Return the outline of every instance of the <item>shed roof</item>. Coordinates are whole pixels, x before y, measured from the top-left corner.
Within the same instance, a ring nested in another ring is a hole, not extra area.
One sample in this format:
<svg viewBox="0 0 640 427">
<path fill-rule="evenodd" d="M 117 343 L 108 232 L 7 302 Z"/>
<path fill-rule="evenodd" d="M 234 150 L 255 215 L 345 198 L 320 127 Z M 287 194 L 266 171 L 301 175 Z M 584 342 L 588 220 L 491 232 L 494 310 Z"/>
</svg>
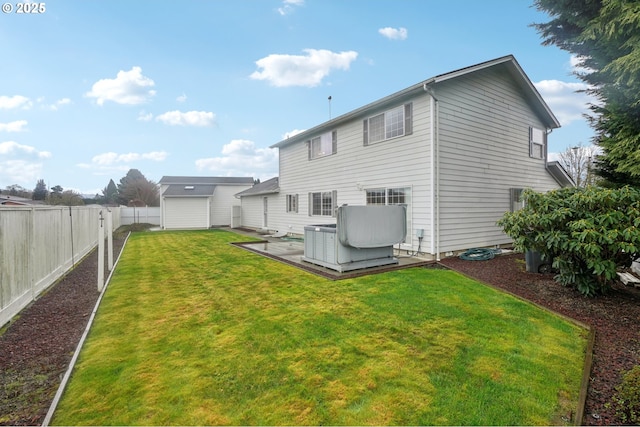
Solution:
<svg viewBox="0 0 640 427">
<path fill-rule="evenodd" d="M 168 197 L 205 197 L 213 195 L 216 187 L 216 185 L 208 184 L 182 185 L 184 184 L 170 184 L 164 191 L 161 196 Z"/>
<path fill-rule="evenodd" d="M 163 185 L 173 184 L 184 185 L 208 184 L 217 185 L 252 185 L 255 180 L 251 177 L 215 177 L 193 176 L 164 176 L 160 179 L 159 183 Z"/>
<path fill-rule="evenodd" d="M 502 57 L 446 73 L 435 76 L 347 113 L 274 144 L 270 148 L 280 148 L 307 139 L 311 136 L 333 128 L 345 122 L 367 115 L 371 111 L 409 96 L 424 92 L 425 87 L 430 86 L 488 68 L 499 67 L 507 70 L 522 90 L 526 98 L 548 128 L 554 129 L 561 127 L 559 122 L 533 84 L 527 76 L 513 55 L 508 55 Z"/>
<path fill-rule="evenodd" d="M 279 193 L 279 179 L 277 176 L 266 181 L 259 183 L 255 185 L 251 188 L 238 193 L 234 196 L 238 197 L 251 196 L 265 194 Z"/>
</svg>

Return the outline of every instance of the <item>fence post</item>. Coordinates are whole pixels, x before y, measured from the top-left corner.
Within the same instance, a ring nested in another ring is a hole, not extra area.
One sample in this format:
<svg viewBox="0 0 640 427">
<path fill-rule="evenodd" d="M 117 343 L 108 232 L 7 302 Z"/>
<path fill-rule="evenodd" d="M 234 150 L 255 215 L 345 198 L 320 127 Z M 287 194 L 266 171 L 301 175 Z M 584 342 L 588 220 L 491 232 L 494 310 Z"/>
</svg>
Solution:
<svg viewBox="0 0 640 427">
<path fill-rule="evenodd" d="M 104 224 L 104 219 L 102 209 L 99 213 L 98 224 L 98 278 L 97 283 L 98 291 L 101 292 L 104 284 Z"/>
<path fill-rule="evenodd" d="M 107 246 L 108 260 L 108 270 L 112 272 L 114 260 L 113 259 L 113 218 L 112 211 L 107 208 L 107 227 L 106 227 L 108 247 Z"/>
<path fill-rule="evenodd" d="M 36 281 L 35 272 L 35 265 L 34 267 L 36 250 L 35 251 L 36 221 L 35 217 L 36 215 L 36 210 L 34 206 L 29 209 L 29 227 L 28 242 L 29 252 L 27 255 L 28 260 L 26 264 L 28 266 L 27 277 L 29 285 L 31 301 L 35 300 L 37 295 L 35 287 Z"/>
</svg>

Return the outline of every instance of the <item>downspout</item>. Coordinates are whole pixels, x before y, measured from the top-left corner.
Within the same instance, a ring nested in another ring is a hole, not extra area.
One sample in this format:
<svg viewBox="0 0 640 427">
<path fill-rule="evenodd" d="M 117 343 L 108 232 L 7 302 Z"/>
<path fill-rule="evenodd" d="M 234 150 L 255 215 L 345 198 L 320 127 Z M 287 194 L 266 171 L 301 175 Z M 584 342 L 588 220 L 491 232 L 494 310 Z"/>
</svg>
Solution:
<svg viewBox="0 0 640 427">
<path fill-rule="evenodd" d="M 548 135 L 549 135 L 553 132 L 553 128 L 547 128 L 545 133 L 544 150 L 545 150 L 544 154 L 545 158 L 545 171 L 549 174 L 551 174 L 548 167 Z"/>
<path fill-rule="evenodd" d="M 424 83 L 423 88 L 430 98 L 430 167 L 430 183 L 431 207 L 430 209 L 431 223 L 430 237 L 431 241 L 431 253 L 436 255 L 436 261 L 440 261 L 440 214 L 439 185 L 439 153 L 438 118 L 439 102 L 432 89 L 429 85 L 434 82 L 432 80 Z"/>
</svg>

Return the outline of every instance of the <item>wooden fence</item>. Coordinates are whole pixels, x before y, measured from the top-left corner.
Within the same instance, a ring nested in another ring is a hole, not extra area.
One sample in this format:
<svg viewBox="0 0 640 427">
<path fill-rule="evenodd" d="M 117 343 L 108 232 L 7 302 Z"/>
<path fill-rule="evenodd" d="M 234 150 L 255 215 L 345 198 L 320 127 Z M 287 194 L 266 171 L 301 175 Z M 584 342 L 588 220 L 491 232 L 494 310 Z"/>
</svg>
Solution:
<svg viewBox="0 0 640 427">
<path fill-rule="evenodd" d="M 58 206 L 36 207 L 0 207 L 0 328 L 63 275 L 93 249 L 98 244 L 98 227 L 100 223 L 100 217 L 106 218 L 108 213 L 107 208 L 97 207 L 62 207 Z M 111 207 L 112 227 L 111 232 L 121 226 L 119 208 Z M 103 221 L 104 226 L 109 222 Z"/>
</svg>

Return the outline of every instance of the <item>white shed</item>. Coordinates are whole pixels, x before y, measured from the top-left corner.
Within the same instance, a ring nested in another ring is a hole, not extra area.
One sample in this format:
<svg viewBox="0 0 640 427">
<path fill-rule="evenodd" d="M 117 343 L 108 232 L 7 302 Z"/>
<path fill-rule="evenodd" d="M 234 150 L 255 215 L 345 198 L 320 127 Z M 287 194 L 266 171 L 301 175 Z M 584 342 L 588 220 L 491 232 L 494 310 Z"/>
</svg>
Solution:
<svg viewBox="0 0 640 427">
<path fill-rule="evenodd" d="M 239 206 L 239 201 L 233 196 L 239 192 L 251 188 L 254 182 L 252 177 L 201 177 L 179 176 L 165 176 L 159 181 L 160 187 L 161 224 L 163 229 L 204 229 L 216 226 L 227 226 L 231 224 L 231 212 L 232 206 Z"/>
</svg>

